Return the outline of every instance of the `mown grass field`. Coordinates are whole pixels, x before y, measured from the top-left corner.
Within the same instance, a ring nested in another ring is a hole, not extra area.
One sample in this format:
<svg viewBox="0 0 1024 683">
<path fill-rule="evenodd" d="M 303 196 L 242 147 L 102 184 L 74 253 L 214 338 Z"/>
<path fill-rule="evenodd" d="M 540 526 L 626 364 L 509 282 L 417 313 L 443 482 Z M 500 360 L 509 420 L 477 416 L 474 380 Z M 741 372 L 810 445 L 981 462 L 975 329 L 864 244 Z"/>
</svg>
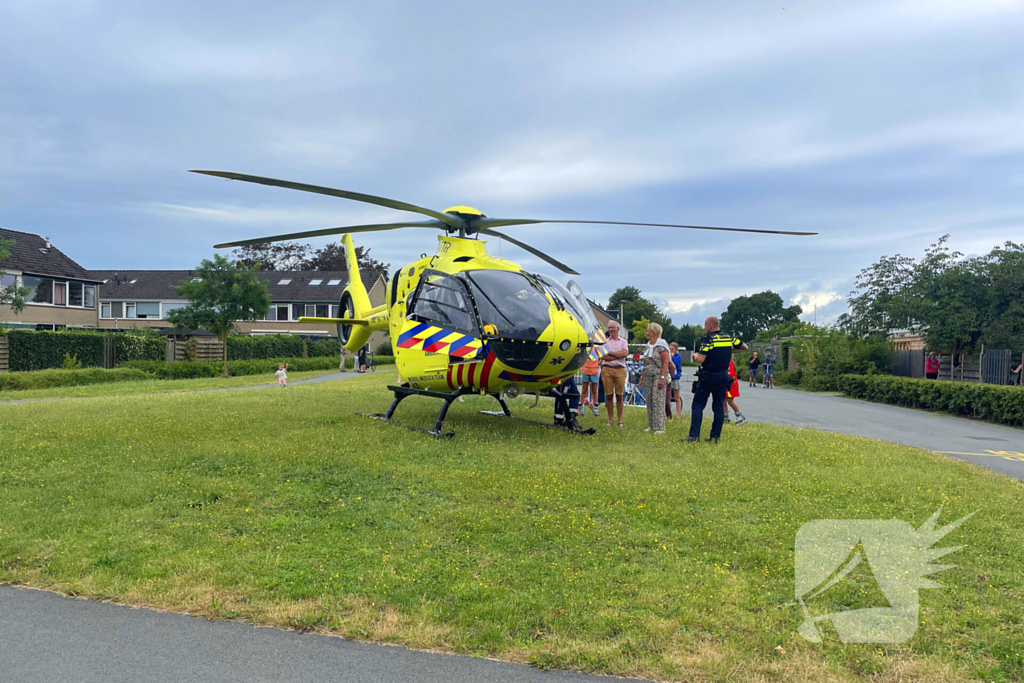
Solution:
<svg viewBox="0 0 1024 683">
<path fill-rule="evenodd" d="M 139 605 L 556 667 L 679 681 L 904 681 L 1019 680 L 1024 674 L 1021 567 L 1024 563 L 1024 487 L 1021 483 L 924 451 L 830 434 L 753 424 L 727 428 L 722 445 L 683 446 L 684 424 L 671 422 L 666 436 L 643 434 L 644 412 L 628 411 L 626 430 L 603 427 L 591 439 L 480 415 L 475 410 L 494 408 L 489 399 L 466 399 L 448 413 L 457 438 L 446 442 L 353 415 L 387 407 L 385 384 L 392 372 L 338 382 L 277 390 L 96 398 L 0 406 L 0 580 Z M 921 591 L 922 625 L 913 639 L 899 645 L 810 644 L 795 633 L 804 617 L 794 606 L 794 536 L 803 522 L 820 518 L 903 519 L 918 527 L 941 505 L 940 524 L 982 510 L 939 544 L 969 546 L 941 561 L 959 566 L 935 576 L 948 587 Z M 437 403 L 411 397 L 399 408 L 401 421 L 430 425 Z M 511 402 L 517 414 L 547 421 L 550 407 L 527 410 L 531 398 Z"/>
<path fill-rule="evenodd" d="M 277 378 L 272 374 L 242 376 L 168 380 L 160 379 L 138 381 L 13 391 L 0 391 L 0 403 L 7 401 L 58 398 L 73 398 L 111 396 L 121 396 L 132 394 L 175 392 L 257 385 L 262 384 L 276 384 Z M 304 372 L 288 372 L 288 378 L 291 382 L 333 372 L 329 370 L 319 370 Z"/>
</svg>

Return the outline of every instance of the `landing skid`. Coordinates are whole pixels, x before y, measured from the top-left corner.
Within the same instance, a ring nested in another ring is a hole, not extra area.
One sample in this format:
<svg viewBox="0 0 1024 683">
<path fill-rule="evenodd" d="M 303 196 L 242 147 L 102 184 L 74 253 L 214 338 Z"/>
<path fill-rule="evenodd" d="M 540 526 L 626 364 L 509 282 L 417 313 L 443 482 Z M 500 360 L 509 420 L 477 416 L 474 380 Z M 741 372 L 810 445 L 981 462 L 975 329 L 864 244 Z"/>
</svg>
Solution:
<svg viewBox="0 0 1024 683">
<path fill-rule="evenodd" d="M 596 428 L 583 429 L 579 424 L 576 418 L 572 416 L 560 423 L 549 423 L 513 416 L 503 398 L 499 395 L 495 395 L 503 411 L 479 411 L 481 414 L 506 418 L 561 430 L 571 433 L 586 436 L 596 434 Z M 550 394 L 555 399 L 558 413 L 565 415 L 570 413 L 568 399 L 556 390 L 552 389 Z"/>
<path fill-rule="evenodd" d="M 388 385 L 388 389 L 393 392 L 394 398 L 386 413 L 357 413 L 359 415 L 373 419 L 383 420 L 395 425 L 430 435 L 440 439 L 447 439 L 456 435 L 453 430 L 442 431 L 443 423 L 451 404 L 462 396 L 476 393 L 473 389 L 461 388 L 449 393 L 418 389 L 407 386 Z M 429 430 L 424 428 L 399 422 L 393 418 L 398 406 L 406 397 L 414 395 L 442 399 L 444 402 L 439 411 L 433 427 Z M 574 417 L 569 419 L 565 424 L 552 424 L 513 416 L 503 396 L 499 394 L 490 394 L 498 401 L 501 411 L 480 411 L 481 414 L 496 416 L 563 430 L 574 434 L 589 435 L 596 433 L 596 428 L 582 429 Z M 564 397 L 552 390 L 555 400 L 563 403 L 563 414 L 568 413 L 568 404 Z"/>
</svg>

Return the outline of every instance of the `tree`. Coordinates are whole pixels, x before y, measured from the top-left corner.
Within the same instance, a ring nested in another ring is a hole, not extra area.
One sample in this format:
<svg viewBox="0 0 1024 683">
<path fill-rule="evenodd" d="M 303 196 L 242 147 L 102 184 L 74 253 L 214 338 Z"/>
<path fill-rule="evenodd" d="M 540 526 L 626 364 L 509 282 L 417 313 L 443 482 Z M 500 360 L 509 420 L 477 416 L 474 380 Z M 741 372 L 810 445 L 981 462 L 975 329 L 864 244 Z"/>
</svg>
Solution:
<svg viewBox="0 0 1024 683">
<path fill-rule="evenodd" d="M 270 306 L 270 296 L 265 284 L 258 280 L 253 269 L 239 266 L 220 255 L 214 255 L 213 260 L 204 259 L 195 270 L 193 279 L 174 286 L 176 293 L 188 299 L 189 305 L 171 311 L 168 315 L 168 320 L 177 327 L 203 328 L 217 335 L 221 340 L 224 350 L 223 363 L 223 375 L 228 377 L 227 364 L 227 338 L 236 321 L 250 321 L 265 318 Z"/>
<path fill-rule="evenodd" d="M 296 242 L 283 242 L 279 243 L 266 243 L 243 246 L 234 250 L 232 256 L 237 264 L 246 268 L 261 271 L 285 271 L 303 270 L 302 266 L 309 257 L 310 248 L 309 244 L 300 244 Z"/>
<path fill-rule="evenodd" d="M 851 315 L 840 321 L 844 328 L 862 336 L 868 335 L 883 339 L 895 329 L 906 329 L 923 333 L 929 345 L 936 348 L 972 350 L 982 342 L 990 348 L 1021 349 L 1024 344 L 1024 302 L 1020 299 L 1024 286 L 1024 245 L 1008 242 L 983 256 L 966 258 L 946 246 L 948 234 L 926 249 L 921 260 L 899 256 L 884 256 L 876 263 L 862 270 L 856 281 L 856 288 L 850 295 Z"/>
<path fill-rule="evenodd" d="M 633 286 L 624 286 L 616 290 L 610 297 L 607 310 L 614 312 L 618 311 L 622 303 L 634 301 L 641 298 L 641 291 L 637 288 Z"/>
<path fill-rule="evenodd" d="M 803 309 L 797 305 L 784 308 L 782 298 L 771 290 L 748 296 L 742 296 L 732 300 L 721 317 L 720 323 L 723 330 L 745 340 L 753 340 L 759 331 L 767 331 L 777 324 L 798 321 Z"/>
<path fill-rule="evenodd" d="M 25 304 L 24 298 L 30 291 L 26 288 L 17 286 L 16 282 L 12 282 L 6 285 L 1 284 L 5 281 L 5 271 L 0 267 L 0 305 L 7 305 L 11 307 L 15 313 L 19 313 L 24 310 Z M 0 240 L 0 263 L 10 257 L 14 241 Z"/>
<path fill-rule="evenodd" d="M 331 242 L 314 251 L 311 245 L 294 242 L 248 245 L 235 249 L 232 254 L 236 263 L 245 267 L 262 271 L 343 271 L 347 270 L 344 246 L 339 242 Z M 380 273 L 387 280 L 390 266 L 369 256 L 370 249 L 363 246 L 356 246 L 355 251 L 360 269 Z"/>
<path fill-rule="evenodd" d="M 303 261 L 301 270 L 330 271 L 347 271 L 347 262 L 344 246 L 339 242 L 332 242 L 315 251 L 312 256 Z M 370 249 L 363 246 L 356 246 L 355 251 L 360 270 L 380 273 L 386 280 L 389 276 L 390 264 L 385 264 L 369 256 Z"/>
</svg>

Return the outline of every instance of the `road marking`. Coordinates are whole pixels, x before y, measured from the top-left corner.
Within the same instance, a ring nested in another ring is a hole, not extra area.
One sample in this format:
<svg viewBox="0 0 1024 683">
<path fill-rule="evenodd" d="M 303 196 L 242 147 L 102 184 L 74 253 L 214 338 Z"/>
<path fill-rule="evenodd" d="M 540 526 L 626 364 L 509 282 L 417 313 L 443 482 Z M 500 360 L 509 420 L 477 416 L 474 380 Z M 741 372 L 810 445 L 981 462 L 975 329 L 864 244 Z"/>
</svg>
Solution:
<svg viewBox="0 0 1024 683">
<path fill-rule="evenodd" d="M 984 452 L 979 453 L 975 452 L 956 452 L 936 451 L 934 452 L 942 454 L 961 455 L 984 456 L 998 457 L 1012 461 L 1019 461 L 1024 462 L 1024 453 L 1009 451 L 1003 451 L 987 450 Z"/>
</svg>

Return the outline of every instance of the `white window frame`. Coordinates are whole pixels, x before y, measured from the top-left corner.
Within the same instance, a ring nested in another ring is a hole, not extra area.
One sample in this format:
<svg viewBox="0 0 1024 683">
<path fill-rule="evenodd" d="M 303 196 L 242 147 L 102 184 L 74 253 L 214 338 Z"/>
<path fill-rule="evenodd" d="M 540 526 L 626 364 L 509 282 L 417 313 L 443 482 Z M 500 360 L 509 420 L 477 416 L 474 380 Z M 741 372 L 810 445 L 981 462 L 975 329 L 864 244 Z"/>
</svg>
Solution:
<svg viewBox="0 0 1024 683">
<path fill-rule="evenodd" d="M 290 284 L 292 280 L 291 278 L 283 278 L 279 280 L 277 284 L 280 286 L 286 286 Z"/>
<path fill-rule="evenodd" d="M 329 279 L 327 283 L 328 286 L 338 286 L 342 283 L 340 279 Z"/>
<path fill-rule="evenodd" d="M 309 281 L 309 286 L 319 286 L 323 283 L 323 279 L 313 279 Z"/>
</svg>

